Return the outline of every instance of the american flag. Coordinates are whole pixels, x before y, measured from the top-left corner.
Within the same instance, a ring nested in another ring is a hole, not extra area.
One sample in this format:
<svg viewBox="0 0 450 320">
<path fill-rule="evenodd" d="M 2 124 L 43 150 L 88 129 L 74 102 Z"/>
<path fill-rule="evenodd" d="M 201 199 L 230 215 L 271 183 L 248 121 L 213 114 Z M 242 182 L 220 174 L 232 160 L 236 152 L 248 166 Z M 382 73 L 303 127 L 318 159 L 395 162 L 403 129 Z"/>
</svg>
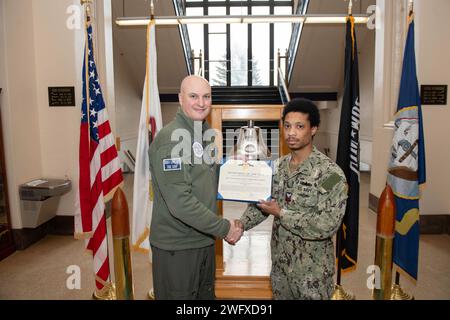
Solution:
<svg viewBox="0 0 450 320">
<path fill-rule="evenodd" d="M 81 110 L 79 157 L 79 212 L 75 216 L 76 233 L 81 234 L 87 239 L 87 249 L 92 250 L 94 261 L 94 271 L 96 275 L 96 286 L 99 291 L 107 284 L 110 276 L 106 230 L 105 202 L 112 198 L 115 191 L 123 182 L 123 178 L 119 159 L 103 98 L 93 54 L 92 27 L 89 23 L 87 27 L 87 36 L 86 43 L 88 47 L 85 52 L 82 75 L 83 81 L 83 98 Z M 86 74 L 86 66 L 88 69 Z"/>
</svg>

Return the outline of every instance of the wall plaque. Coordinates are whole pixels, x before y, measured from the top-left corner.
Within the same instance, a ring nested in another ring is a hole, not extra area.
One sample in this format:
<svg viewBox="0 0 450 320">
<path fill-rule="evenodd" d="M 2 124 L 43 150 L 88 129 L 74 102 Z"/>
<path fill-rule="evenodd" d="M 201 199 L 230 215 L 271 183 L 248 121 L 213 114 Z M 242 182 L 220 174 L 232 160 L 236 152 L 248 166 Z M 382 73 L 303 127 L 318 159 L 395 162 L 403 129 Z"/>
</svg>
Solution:
<svg viewBox="0 0 450 320">
<path fill-rule="evenodd" d="M 447 103 L 447 85 L 421 85 L 421 93 L 420 91 L 421 99 L 421 104 L 424 105 L 446 105 Z"/>
<path fill-rule="evenodd" d="M 75 92 L 74 87 L 70 87 L 69 86 L 65 87 L 48 87 L 48 91 L 49 105 L 51 107 L 58 107 L 63 106 L 61 107 L 70 106 L 76 106 L 75 101 Z"/>
</svg>

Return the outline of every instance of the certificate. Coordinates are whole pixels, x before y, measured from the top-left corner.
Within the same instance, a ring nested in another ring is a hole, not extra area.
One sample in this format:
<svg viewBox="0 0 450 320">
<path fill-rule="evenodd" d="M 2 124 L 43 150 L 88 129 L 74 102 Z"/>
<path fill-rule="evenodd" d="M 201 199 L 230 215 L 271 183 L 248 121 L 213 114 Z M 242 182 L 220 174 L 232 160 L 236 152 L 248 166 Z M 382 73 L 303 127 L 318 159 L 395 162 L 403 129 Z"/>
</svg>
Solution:
<svg viewBox="0 0 450 320">
<path fill-rule="evenodd" d="M 236 160 L 228 160 L 221 166 L 220 170 L 217 199 L 221 200 L 225 200 L 245 202 L 258 202 L 261 200 L 267 200 L 271 198 L 272 176 L 272 168 L 264 161 L 250 161 Z"/>
</svg>

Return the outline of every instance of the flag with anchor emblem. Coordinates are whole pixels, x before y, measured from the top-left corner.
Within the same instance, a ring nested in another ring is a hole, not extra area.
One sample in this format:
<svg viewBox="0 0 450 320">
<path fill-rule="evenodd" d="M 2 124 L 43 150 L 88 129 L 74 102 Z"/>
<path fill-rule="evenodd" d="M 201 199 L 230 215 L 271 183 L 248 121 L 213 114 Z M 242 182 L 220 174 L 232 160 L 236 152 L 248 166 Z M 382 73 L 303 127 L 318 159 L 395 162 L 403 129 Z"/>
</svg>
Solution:
<svg viewBox="0 0 450 320">
<path fill-rule="evenodd" d="M 420 194 L 419 185 L 424 184 L 426 179 L 425 164 L 425 154 L 421 107 L 416 70 L 414 42 L 414 22 L 411 18 L 405 48 L 397 111 L 395 118 L 395 129 L 391 151 L 387 180 L 395 195 L 396 213 L 393 261 L 395 269 L 417 281 L 418 267 L 419 239 L 419 204 Z"/>
</svg>

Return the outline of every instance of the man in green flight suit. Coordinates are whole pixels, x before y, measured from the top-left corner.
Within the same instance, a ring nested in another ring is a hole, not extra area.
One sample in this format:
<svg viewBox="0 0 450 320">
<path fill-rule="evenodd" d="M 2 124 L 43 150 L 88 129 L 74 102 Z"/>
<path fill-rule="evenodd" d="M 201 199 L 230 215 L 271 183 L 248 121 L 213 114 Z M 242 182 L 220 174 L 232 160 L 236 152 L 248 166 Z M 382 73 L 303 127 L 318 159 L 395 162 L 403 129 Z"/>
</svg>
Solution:
<svg viewBox="0 0 450 320">
<path fill-rule="evenodd" d="M 315 103 L 305 99 L 293 99 L 284 108 L 282 117 L 284 128 L 284 138 L 291 152 L 275 162 L 273 180 L 271 201 L 260 201 L 257 205 L 250 204 L 240 219 L 245 230 L 249 230 L 266 219 L 270 215 L 274 216 L 271 245 L 272 268 L 271 273 L 271 282 L 274 299 L 330 299 L 333 292 L 333 278 L 335 270 L 335 258 L 332 238 L 337 231 L 344 216 L 347 196 L 347 186 L 344 174 L 340 168 L 311 143 L 320 123 L 320 115 Z"/>
<path fill-rule="evenodd" d="M 155 299 L 214 299 L 215 263 L 215 238 L 223 238 L 233 244 L 239 239 L 243 231 L 235 222 L 231 222 L 217 215 L 216 204 L 218 173 L 218 165 L 207 153 L 210 143 L 206 144 L 203 137 L 209 128 L 205 120 L 211 109 L 211 87 L 205 79 L 197 76 L 188 76 L 182 81 L 179 96 L 180 107 L 174 119 L 157 134 L 149 149 L 151 174 L 154 198 L 149 240 L 151 245 L 153 263 L 152 268 Z"/>
</svg>

